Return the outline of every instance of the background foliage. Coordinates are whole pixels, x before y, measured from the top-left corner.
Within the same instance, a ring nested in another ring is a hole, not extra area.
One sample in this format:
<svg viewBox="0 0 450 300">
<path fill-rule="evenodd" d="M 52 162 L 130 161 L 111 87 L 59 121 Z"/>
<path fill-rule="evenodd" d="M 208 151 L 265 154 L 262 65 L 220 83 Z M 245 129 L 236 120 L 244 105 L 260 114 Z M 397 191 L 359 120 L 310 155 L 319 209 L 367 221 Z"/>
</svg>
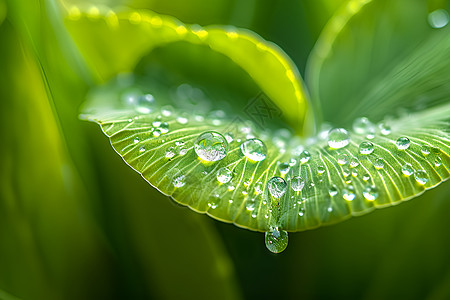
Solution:
<svg viewBox="0 0 450 300">
<path fill-rule="evenodd" d="M 271 297 L 316 299 L 343 298 L 388 299 L 444 299 L 450 297 L 449 222 L 447 216 L 450 206 L 448 199 L 450 188 L 447 184 L 403 205 L 380 211 L 333 226 L 291 235 L 290 246 L 282 255 L 272 255 L 265 249 L 262 235 L 212 220 L 175 204 L 148 185 L 113 152 L 106 139 L 95 125 L 78 121 L 78 109 L 93 81 L 80 67 L 69 41 L 60 41 L 57 5 L 43 1 L 12 1 L 0 2 L 1 74 L 0 139 L 0 299 L 165 299 L 186 298 L 209 299 L 267 298 Z M 230 24 L 251 29 L 280 46 L 290 55 L 303 74 L 307 57 L 325 23 L 342 1 L 201 1 L 102 1 L 109 5 L 125 5 L 136 8 L 149 8 L 161 13 L 173 15 L 185 22 L 202 24 Z M 82 1 L 65 1 L 65 5 L 78 4 Z"/>
</svg>

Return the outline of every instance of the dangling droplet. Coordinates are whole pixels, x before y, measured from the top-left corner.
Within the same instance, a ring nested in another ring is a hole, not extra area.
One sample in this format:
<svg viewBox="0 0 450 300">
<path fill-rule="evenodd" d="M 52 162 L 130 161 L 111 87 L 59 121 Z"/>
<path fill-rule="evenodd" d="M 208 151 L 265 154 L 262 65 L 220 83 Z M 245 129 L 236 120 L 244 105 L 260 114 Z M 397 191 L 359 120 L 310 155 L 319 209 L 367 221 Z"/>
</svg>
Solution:
<svg viewBox="0 0 450 300">
<path fill-rule="evenodd" d="M 370 201 L 373 201 L 377 199 L 379 195 L 378 190 L 375 186 L 368 186 L 363 190 L 363 194 L 364 198 Z"/>
<path fill-rule="evenodd" d="M 405 163 L 402 167 L 402 172 L 404 175 L 409 177 L 410 176 L 414 173 L 414 169 L 412 165 L 409 163 Z"/>
<path fill-rule="evenodd" d="M 203 133 L 197 137 L 194 145 L 194 149 L 197 155 L 202 159 L 206 161 L 218 161 L 226 157 L 228 150 L 228 144 L 225 138 L 220 133 L 212 131 L 208 131 Z"/>
<path fill-rule="evenodd" d="M 421 185 L 425 185 L 429 180 L 428 174 L 423 170 L 418 170 L 414 172 L 415 181 Z"/>
<path fill-rule="evenodd" d="M 401 137 L 397 139 L 396 144 L 397 148 L 400 150 L 405 150 L 409 148 L 410 144 L 410 140 L 406 137 Z"/>
<path fill-rule="evenodd" d="M 338 164 L 342 166 L 348 164 L 348 156 L 345 154 L 340 154 L 337 159 Z"/>
<path fill-rule="evenodd" d="M 373 163 L 374 167 L 379 170 L 379 169 L 383 169 L 385 165 L 385 163 L 383 159 L 381 158 L 376 158 L 374 162 Z"/>
<path fill-rule="evenodd" d="M 303 164 L 307 163 L 310 160 L 311 156 L 309 152 L 305 150 L 303 151 L 302 152 L 299 157 L 300 158 L 300 162 Z"/>
<path fill-rule="evenodd" d="M 374 152 L 374 147 L 373 143 L 365 141 L 359 145 L 359 152 L 363 155 L 368 155 Z"/>
<path fill-rule="evenodd" d="M 340 128 L 336 128 L 329 131 L 328 136 L 328 144 L 331 148 L 335 149 L 339 149 L 344 147 L 348 145 L 350 141 L 350 138 L 348 133 L 346 129 Z"/>
<path fill-rule="evenodd" d="M 284 163 L 280 163 L 278 166 L 278 168 L 281 174 L 283 174 L 283 175 L 289 172 L 290 168 L 289 164 L 285 162 Z"/>
<path fill-rule="evenodd" d="M 281 198 L 285 193 L 287 189 L 287 185 L 286 181 L 282 178 L 278 177 L 272 177 L 268 182 L 268 188 L 271 195 L 275 198 Z"/>
<path fill-rule="evenodd" d="M 217 179 L 220 183 L 225 184 L 223 183 L 228 183 L 232 178 L 232 173 L 228 168 L 224 167 L 222 168 L 220 168 L 217 173 Z"/>
<path fill-rule="evenodd" d="M 450 18 L 448 12 L 444 9 L 437 9 L 429 14 L 428 17 L 428 21 L 431 27 L 436 28 L 442 28 L 446 26 L 449 22 Z"/>
<path fill-rule="evenodd" d="M 356 195 L 355 195 L 353 186 L 349 186 L 345 188 L 342 191 L 343 198 L 348 201 L 353 201 L 355 199 Z"/>
<path fill-rule="evenodd" d="M 265 242 L 267 249 L 273 253 L 279 253 L 285 250 L 288 244 L 288 235 L 287 231 L 282 230 L 280 231 L 277 226 L 276 228 L 271 228 L 270 231 L 265 233 Z"/>
<path fill-rule="evenodd" d="M 267 154 L 267 149 L 265 145 L 261 140 L 257 139 L 249 139 L 242 143 L 240 147 L 242 152 L 245 156 L 251 160 L 256 161 L 261 161 L 265 159 Z"/>
<path fill-rule="evenodd" d="M 300 176 L 296 176 L 292 178 L 290 182 L 292 190 L 297 191 L 297 192 L 302 190 L 305 184 L 305 180 Z"/>
</svg>

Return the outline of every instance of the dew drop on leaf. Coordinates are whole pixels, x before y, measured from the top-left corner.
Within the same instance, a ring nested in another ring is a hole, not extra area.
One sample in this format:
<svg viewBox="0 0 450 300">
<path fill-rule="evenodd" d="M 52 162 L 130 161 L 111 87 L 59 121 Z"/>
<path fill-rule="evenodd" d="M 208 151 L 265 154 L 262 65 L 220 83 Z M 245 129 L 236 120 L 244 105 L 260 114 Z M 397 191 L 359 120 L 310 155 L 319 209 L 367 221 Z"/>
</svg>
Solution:
<svg viewBox="0 0 450 300">
<path fill-rule="evenodd" d="M 353 186 L 348 186 L 342 190 L 342 195 L 345 200 L 350 201 L 354 200 L 356 196 L 354 192 L 354 190 Z"/>
<path fill-rule="evenodd" d="M 437 156 L 435 160 L 435 163 L 434 163 L 436 167 L 440 167 L 442 165 L 442 161 L 441 157 Z"/>
<path fill-rule="evenodd" d="M 155 104 L 155 100 L 152 94 L 146 94 L 138 97 L 137 98 L 136 104 L 135 106 L 135 110 L 140 113 L 145 114 L 151 113 L 153 109 Z"/>
<path fill-rule="evenodd" d="M 261 140 L 255 138 L 253 139 L 249 139 L 242 143 L 240 147 L 242 152 L 245 156 L 251 160 L 256 161 L 261 161 L 265 159 L 267 154 L 267 149 L 265 145 Z"/>
<path fill-rule="evenodd" d="M 396 144 L 397 148 L 400 150 L 405 150 L 409 148 L 410 144 L 410 140 L 406 137 L 401 137 L 397 139 Z"/>
<path fill-rule="evenodd" d="M 350 161 L 350 167 L 354 168 L 358 166 L 360 165 L 358 164 L 360 164 L 358 159 L 356 157 L 352 157 Z"/>
<path fill-rule="evenodd" d="M 375 126 L 368 118 L 364 117 L 360 118 L 357 118 L 353 123 L 353 131 L 358 134 L 363 135 L 365 135 L 374 136 L 375 132 Z"/>
<path fill-rule="evenodd" d="M 340 154 L 337 159 L 338 164 L 342 166 L 343 165 L 349 164 L 348 163 L 348 156 L 345 154 Z"/>
<path fill-rule="evenodd" d="M 331 197 L 333 197 L 337 195 L 338 193 L 338 189 L 336 185 L 332 185 L 329 189 L 328 192 Z"/>
<path fill-rule="evenodd" d="M 179 188 L 184 186 L 185 184 L 185 175 L 182 175 L 175 177 L 173 181 L 173 183 L 174 187 L 175 187 Z"/>
<path fill-rule="evenodd" d="M 169 158 L 173 158 L 175 155 L 175 148 L 173 147 L 169 147 L 165 152 L 165 157 L 171 159 Z"/>
<path fill-rule="evenodd" d="M 381 158 L 376 158 L 374 162 L 373 163 L 374 167 L 379 170 L 379 169 L 383 169 L 385 165 L 385 163 L 383 159 Z"/>
<path fill-rule="evenodd" d="M 320 165 L 317 167 L 317 171 L 319 175 L 320 175 L 324 174 L 326 170 L 324 166 L 323 165 Z"/>
<path fill-rule="evenodd" d="M 405 163 L 402 167 L 402 173 L 406 176 L 411 176 L 414 172 L 413 166 L 409 163 Z"/>
<path fill-rule="evenodd" d="M 265 233 L 265 243 L 268 250 L 274 253 L 279 253 L 285 250 L 288 244 L 288 235 L 287 231 L 282 230 L 280 231 L 277 226 L 276 228 L 271 228 L 271 230 L 270 231 Z"/>
<path fill-rule="evenodd" d="M 278 166 L 278 168 L 281 174 L 283 174 L 283 175 L 289 172 L 290 168 L 290 165 L 288 163 L 284 162 L 285 163 L 280 163 Z"/>
<path fill-rule="evenodd" d="M 374 152 L 374 147 L 373 143 L 365 141 L 359 145 L 359 152 L 363 155 L 368 155 Z"/>
<path fill-rule="evenodd" d="M 381 134 L 385 136 L 390 134 L 391 132 L 391 127 L 388 125 L 384 123 L 380 123 L 379 126 L 379 127 Z"/>
<path fill-rule="evenodd" d="M 431 147 L 428 145 L 427 144 L 423 144 L 421 148 L 421 152 L 423 156 L 424 154 L 424 156 L 429 155 L 431 151 Z"/>
<path fill-rule="evenodd" d="M 443 9 L 439 9 L 432 12 L 428 15 L 428 21 L 431 27 L 436 28 L 442 28 L 446 26 L 449 22 L 450 18 L 448 12 Z"/>
<path fill-rule="evenodd" d="M 425 170 L 416 170 L 418 171 L 414 172 L 414 177 L 417 183 L 421 185 L 425 185 L 428 181 L 429 180 L 428 175 Z"/>
<path fill-rule="evenodd" d="M 311 156 L 309 152 L 305 150 L 303 151 L 302 152 L 299 157 L 300 158 L 300 162 L 303 164 L 307 163 L 311 158 Z"/>
<path fill-rule="evenodd" d="M 291 188 L 295 191 L 301 191 L 303 188 L 305 184 L 305 180 L 300 176 L 296 176 L 292 178 L 290 182 L 291 186 Z"/>
<path fill-rule="evenodd" d="M 166 122 L 162 122 L 159 129 L 163 135 L 164 134 L 165 134 L 169 132 L 169 124 Z"/>
<path fill-rule="evenodd" d="M 287 185 L 286 181 L 282 178 L 278 177 L 272 177 L 268 182 L 268 188 L 271 195 L 275 198 L 281 198 L 285 193 L 287 189 Z"/>
<path fill-rule="evenodd" d="M 228 143 L 224 137 L 220 133 L 212 131 L 208 131 L 203 133 L 198 136 L 194 144 L 194 149 L 197 155 L 202 159 L 206 161 L 218 161 L 226 157 L 228 150 Z"/>
<path fill-rule="evenodd" d="M 224 167 L 220 169 L 219 169 L 217 173 L 217 179 L 220 183 L 225 184 L 223 183 L 228 183 L 232 178 L 232 173 L 228 168 Z"/>
<path fill-rule="evenodd" d="M 368 186 L 364 188 L 363 193 L 364 198 L 370 201 L 373 201 L 377 199 L 379 195 L 378 190 L 376 187 L 372 186 Z"/>
<path fill-rule="evenodd" d="M 335 149 L 339 149 L 344 147 L 348 145 L 350 141 L 350 138 L 348 133 L 346 129 L 340 128 L 336 128 L 329 131 L 328 136 L 328 144 L 331 148 Z"/>
</svg>

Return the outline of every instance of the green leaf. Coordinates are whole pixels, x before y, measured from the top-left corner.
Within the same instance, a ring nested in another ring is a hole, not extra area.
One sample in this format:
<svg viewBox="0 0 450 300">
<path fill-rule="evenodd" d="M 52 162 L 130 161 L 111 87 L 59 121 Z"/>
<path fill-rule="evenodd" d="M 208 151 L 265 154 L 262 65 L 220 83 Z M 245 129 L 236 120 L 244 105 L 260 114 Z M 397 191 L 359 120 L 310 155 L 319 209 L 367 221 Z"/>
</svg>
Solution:
<svg viewBox="0 0 450 300">
<path fill-rule="evenodd" d="M 396 114 L 399 108 L 414 111 L 448 102 L 450 91 L 450 60 L 447 54 L 450 49 L 450 28 L 446 27 L 437 29 L 428 24 L 428 11 L 426 1 L 417 0 L 385 1 L 354 0 L 349 2 L 326 26 L 310 57 L 307 78 L 314 102 L 322 107 L 323 119 L 336 125 L 347 126 L 357 117 L 365 116 L 379 122 L 388 114 Z"/>
<path fill-rule="evenodd" d="M 74 6 L 68 12 L 66 24 L 80 50 L 91 68 L 97 72 L 100 78 L 109 79 L 113 74 L 132 71 L 143 56 L 150 54 L 159 47 L 169 46 L 178 42 L 185 42 L 203 47 L 207 46 L 214 52 L 225 56 L 250 77 L 260 90 L 276 103 L 283 113 L 283 118 L 298 132 L 304 134 L 312 131 L 312 112 L 308 107 L 307 98 L 297 69 L 284 52 L 274 44 L 266 41 L 254 33 L 244 29 L 238 29 L 231 26 L 214 26 L 202 27 L 198 25 L 186 25 L 174 18 L 147 11 L 129 11 L 115 12 L 109 9 L 100 7 L 91 7 L 87 10 Z M 170 57 L 178 59 L 190 60 L 189 54 L 178 50 Z"/>
</svg>

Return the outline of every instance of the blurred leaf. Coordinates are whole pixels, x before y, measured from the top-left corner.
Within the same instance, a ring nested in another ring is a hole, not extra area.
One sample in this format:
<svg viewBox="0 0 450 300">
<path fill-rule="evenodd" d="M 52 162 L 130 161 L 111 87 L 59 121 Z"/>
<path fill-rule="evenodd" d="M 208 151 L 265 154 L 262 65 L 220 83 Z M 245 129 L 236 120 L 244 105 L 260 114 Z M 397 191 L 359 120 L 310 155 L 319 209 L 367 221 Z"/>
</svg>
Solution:
<svg viewBox="0 0 450 300">
<path fill-rule="evenodd" d="M 192 44 L 208 46 L 214 51 L 224 55 L 245 71 L 252 78 L 259 88 L 279 106 L 284 115 L 284 119 L 294 127 L 297 132 L 304 133 L 310 131 L 312 118 L 297 69 L 283 52 L 277 46 L 262 39 L 251 31 L 229 27 L 201 27 L 197 25 L 187 26 L 172 17 L 159 15 L 148 11 L 133 11 L 117 12 L 101 7 L 91 7 L 87 12 L 77 7 L 71 7 L 66 23 L 73 37 L 90 66 L 99 73 L 100 78 L 107 79 L 120 72 L 132 71 L 139 59 L 156 48 L 180 41 L 185 41 Z M 172 58 L 177 59 L 186 55 L 179 50 L 172 53 Z M 186 60 L 191 59 L 187 56 Z"/>
<path fill-rule="evenodd" d="M 340 126 L 348 126 L 355 117 L 365 116 L 379 122 L 388 114 L 396 114 L 399 108 L 406 110 L 418 110 L 447 102 L 450 91 L 450 59 L 447 54 L 450 49 L 450 28 L 434 29 L 427 22 L 428 11 L 426 1 L 417 0 L 409 1 L 383 1 L 353 0 L 329 22 L 310 56 L 308 72 L 308 81 L 314 100 L 322 106 L 324 120 Z"/>
</svg>

